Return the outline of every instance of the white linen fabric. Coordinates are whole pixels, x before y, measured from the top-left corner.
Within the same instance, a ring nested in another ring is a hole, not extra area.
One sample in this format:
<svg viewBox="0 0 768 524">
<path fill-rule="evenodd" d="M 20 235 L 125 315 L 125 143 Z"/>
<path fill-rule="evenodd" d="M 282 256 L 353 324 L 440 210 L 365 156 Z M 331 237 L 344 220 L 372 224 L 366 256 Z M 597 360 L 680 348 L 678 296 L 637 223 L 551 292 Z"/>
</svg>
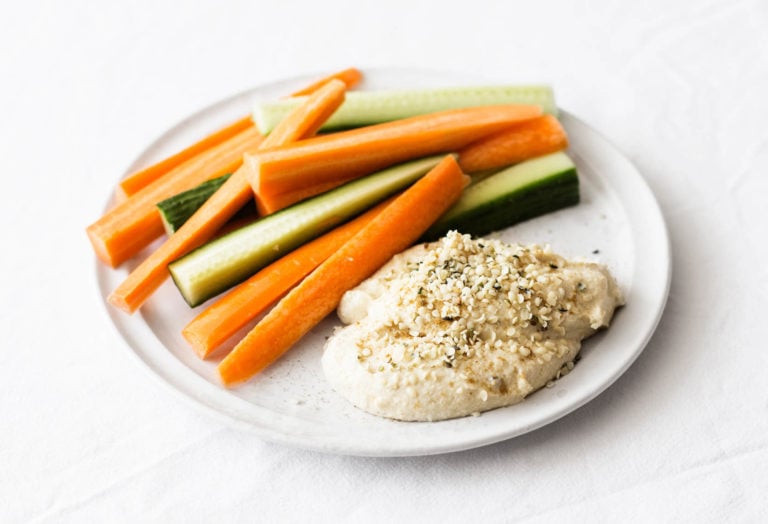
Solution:
<svg viewBox="0 0 768 524">
<path fill-rule="evenodd" d="M 626 521 L 755 522 L 765 517 L 768 486 L 768 324 L 764 319 L 768 295 L 768 182 L 764 166 L 768 164 L 768 4 L 759 0 L 691 2 L 410 2 L 395 0 L 372 6 L 362 2 L 169 2 L 12 2 L 0 8 L 0 152 L 4 188 L 0 192 L 2 362 L 0 366 L 0 522 L 499 522 Z M 660 325 L 641 357 L 612 387 L 584 407 L 545 428 L 495 445 L 439 456 L 387 459 L 325 455 L 265 442 L 197 410 L 173 396 L 130 359 L 101 302 L 94 274 L 95 261 L 83 229 L 99 215 L 118 177 L 149 141 L 196 109 L 254 85 L 297 74 L 335 70 L 351 65 L 431 68 L 519 82 L 551 82 L 560 104 L 606 136 L 638 166 L 659 200 L 670 230 L 674 264 L 670 298 Z"/>
</svg>

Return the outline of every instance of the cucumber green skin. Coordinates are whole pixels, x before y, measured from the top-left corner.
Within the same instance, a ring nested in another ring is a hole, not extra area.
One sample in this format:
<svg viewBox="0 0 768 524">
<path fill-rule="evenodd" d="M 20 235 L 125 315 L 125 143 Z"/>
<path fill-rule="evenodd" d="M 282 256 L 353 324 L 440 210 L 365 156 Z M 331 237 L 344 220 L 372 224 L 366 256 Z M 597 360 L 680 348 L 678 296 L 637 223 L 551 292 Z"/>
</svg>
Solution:
<svg viewBox="0 0 768 524">
<path fill-rule="evenodd" d="M 224 184 L 231 174 L 227 174 L 204 182 L 195 187 L 168 198 L 156 204 L 161 216 L 166 233 L 170 235 L 174 233 L 207 201 L 210 196 Z M 249 217 L 255 217 L 257 213 L 255 203 L 251 201 L 240 209 L 231 220 Z"/>
<path fill-rule="evenodd" d="M 383 91 L 354 91 L 347 93 L 345 101 L 335 113 L 323 124 L 322 130 L 334 130 L 371 125 L 438 111 L 475 106 L 509 104 L 523 104 L 540 105 L 545 113 L 558 114 L 551 86 L 541 85 L 499 85 L 497 86 L 485 86 Z M 267 134 L 293 109 L 302 102 L 303 96 L 259 103 L 253 109 L 253 119 L 261 133 Z"/>
<path fill-rule="evenodd" d="M 502 193 L 493 199 L 454 215 L 447 219 L 441 219 L 426 232 L 422 239 L 424 241 L 434 241 L 451 230 L 476 236 L 480 236 L 509 227 L 520 222 L 580 203 L 578 174 L 575 168 L 571 168 L 546 175 L 523 187 L 506 194 Z"/>
<path fill-rule="evenodd" d="M 350 219 L 419 179 L 441 160 L 443 156 L 439 155 L 399 165 L 351 182 L 337 188 L 274 213 L 210 242 L 169 264 L 168 269 L 179 291 L 190 306 L 194 307 L 245 280 L 270 263 L 296 248 Z"/>
</svg>

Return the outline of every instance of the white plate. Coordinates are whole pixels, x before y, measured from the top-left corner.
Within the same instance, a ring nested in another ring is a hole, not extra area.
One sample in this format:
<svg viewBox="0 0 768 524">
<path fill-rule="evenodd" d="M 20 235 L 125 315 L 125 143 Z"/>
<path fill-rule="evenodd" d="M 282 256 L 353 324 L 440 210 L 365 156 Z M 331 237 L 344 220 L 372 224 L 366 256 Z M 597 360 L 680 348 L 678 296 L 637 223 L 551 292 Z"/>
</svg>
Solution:
<svg viewBox="0 0 768 524">
<path fill-rule="evenodd" d="M 551 244 L 555 251 L 568 256 L 581 257 L 608 264 L 625 294 L 627 305 L 618 312 L 610 329 L 586 340 L 577 368 L 550 388 L 538 391 L 520 404 L 487 412 L 480 416 L 432 423 L 407 423 L 378 418 L 356 409 L 335 393 L 323 379 L 320 363 L 323 342 L 338 322 L 335 316 L 327 319 L 277 363 L 241 388 L 227 391 L 218 384 L 215 361 L 200 361 L 183 341 L 179 331 L 197 312 L 188 308 L 169 281 L 133 317 L 106 306 L 114 323 L 135 354 L 160 381 L 191 402 L 263 439 L 326 452 L 376 456 L 397 456 L 434 454 L 482 446 L 523 434 L 549 423 L 587 403 L 614 382 L 640 354 L 654 330 L 665 305 L 670 279 L 670 256 L 666 229 L 660 209 L 641 175 L 626 158 L 596 132 L 565 111 L 561 118 L 571 140 L 570 154 L 577 164 L 581 182 L 581 204 L 510 228 L 500 235 L 510 241 Z M 309 78 L 295 78 L 254 88 L 218 103 L 188 118 L 151 144 L 127 172 L 151 163 L 245 113 L 259 97 L 276 98 L 306 83 Z M 363 89 L 452 85 L 468 81 L 459 75 L 426 71 L 387 69 L 367 71 Z M 103 298 L 122 281 L 135 262 L 117 272 L 97 263 L 97 275 Z"/>
</svg>

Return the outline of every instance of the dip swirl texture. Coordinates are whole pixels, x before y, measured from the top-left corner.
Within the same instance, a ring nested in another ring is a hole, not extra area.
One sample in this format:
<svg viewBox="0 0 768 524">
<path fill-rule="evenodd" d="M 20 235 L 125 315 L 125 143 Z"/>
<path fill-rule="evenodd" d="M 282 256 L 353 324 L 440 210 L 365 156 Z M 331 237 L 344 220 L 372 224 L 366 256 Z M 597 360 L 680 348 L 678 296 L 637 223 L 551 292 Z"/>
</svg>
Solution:
<svg viewBox="0 0 768 524">
<path fill-rule="evenodd" d="M 324 373 L 334 389 L 358 407 L 373 414 L 401 420 L 432 421 L 463 416 L 518 402 L 572 368 L 583 339 L 610 324 L 615 308 L 623 304 L 621 292 L 606 267 L 593 263 L 568 261 L 546 247 L 507 244 L 495 239 L 476 239 L 452 231 L 437 242 L 418 245 L 398 255 L 365 282 L 345 294 L 337 312 L 346 326 L 337 330 L 326 345 L 322 361 Z"/>
</svg>

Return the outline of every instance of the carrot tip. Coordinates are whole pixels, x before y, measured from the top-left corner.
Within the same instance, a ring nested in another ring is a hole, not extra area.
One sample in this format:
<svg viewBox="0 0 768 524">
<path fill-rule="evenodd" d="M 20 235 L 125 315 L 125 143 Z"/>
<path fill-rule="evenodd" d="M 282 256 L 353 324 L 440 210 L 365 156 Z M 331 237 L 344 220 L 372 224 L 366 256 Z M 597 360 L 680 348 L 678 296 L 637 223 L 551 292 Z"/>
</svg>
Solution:
<svg viewBox="0 0 768 524">
<path fill-rule="evenodd" d="M 114 193 L 115 201 L 118 204 L 123 202 L 129 198 L 129 196 L 122 186 L 118 185 L 115 189 Z"/>
<path fill-rule="evenodd" d="M 107 247 L 102 236 L 96 231 L 95 224 L 86 228 L 86 232 L 91 243 L 95 254 L 100 261 L 114 269 L 119 265 L 119 261 L 113 257 L 112 252 Z"/>
<path fill-rule="evenodd" d="M 135 310 L 135 308 L 131 308 L 130 306 L 123 296 L 117 295 L 113 292 L 107 298 L 108 303 L 122 310 L 127 313 L 132 314 Z"/>
<path fill-rule="evenodd" d="M 199 334 L 185 328 L 182 331 L 182 335 L 190 346 L 201 359 L 207 358 L 211 352 L 203 338 L 199 336 Z"/>
<path fill-rule="evenodd" d="M 289 97 L 306 96 L 310 95 L 322 87 L 330 81 L 335 79 L 344 82 L 347 88 L 350 89 L 356 85 L 362 80 L 363 76 L 362 72 L 358 68 L 351 67 L 324 77 L 317 81 L 305 87 L 290 94 Z"/>
<path fill-rule="evenodd" d="M 225 387 L 230 388 L 234 387 L 244 382 L 244 379 L 233 376 L 225 367 L 224 369 L 221 365 L 218 367 L 218 371 L 221 382 Z"/>
</svg>

